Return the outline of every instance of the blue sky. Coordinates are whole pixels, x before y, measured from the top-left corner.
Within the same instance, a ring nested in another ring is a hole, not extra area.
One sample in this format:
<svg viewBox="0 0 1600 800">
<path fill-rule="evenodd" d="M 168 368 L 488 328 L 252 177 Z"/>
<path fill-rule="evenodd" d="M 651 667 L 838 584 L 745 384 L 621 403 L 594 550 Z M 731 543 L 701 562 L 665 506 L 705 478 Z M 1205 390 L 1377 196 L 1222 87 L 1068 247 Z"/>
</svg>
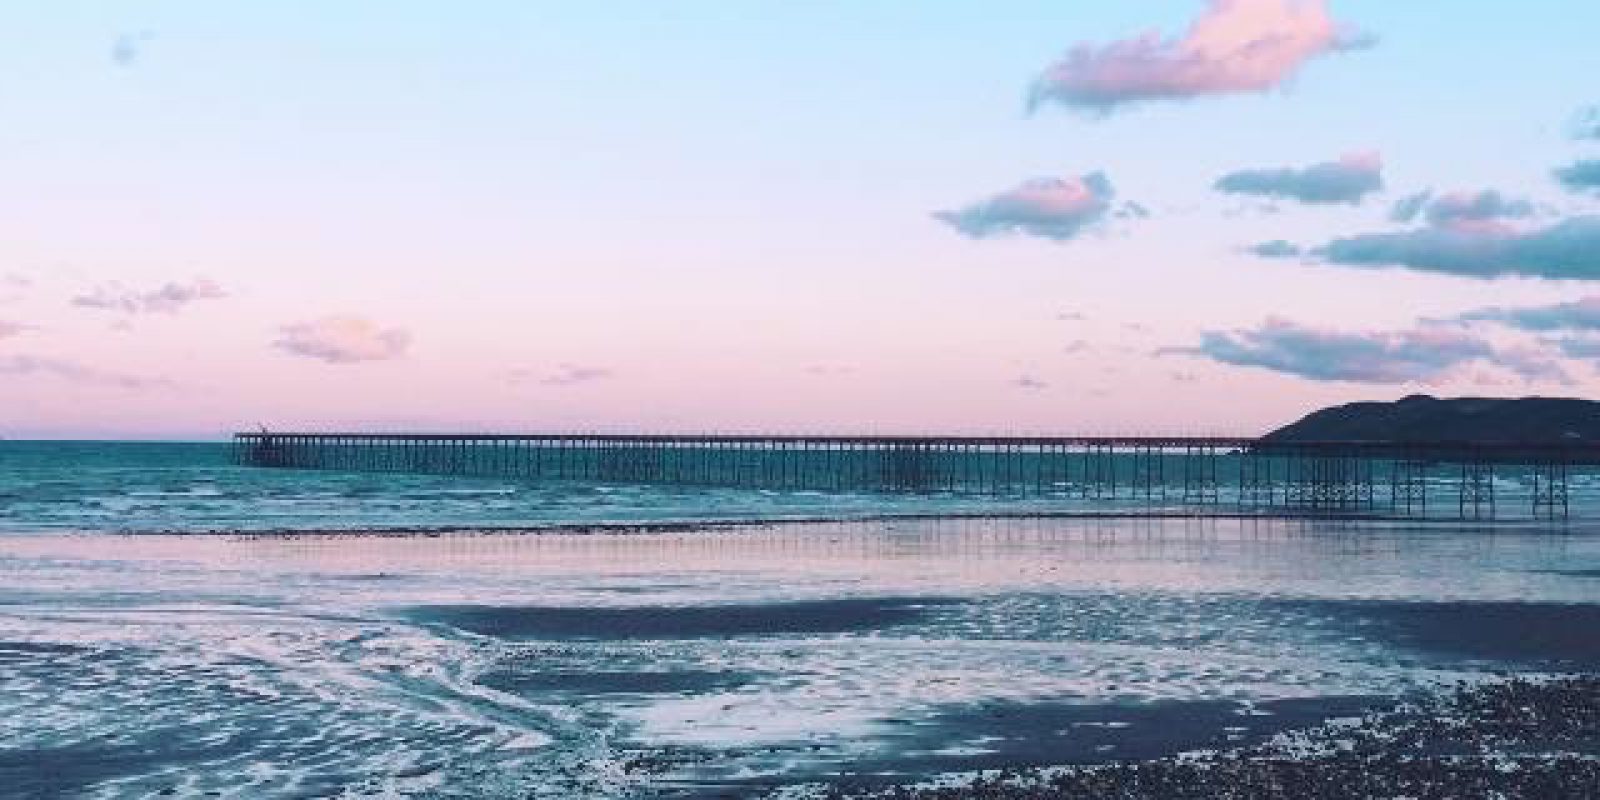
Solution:
<svg viewBox="0 0 1600 800">
<path fill-rule="evenodd" d="M 0 55 L 0 97 L 9 113 L 0 134 L 0 209 L 9 223 L 0 247 L 0 327 L 1 435 L 212 435 L 260 420 L 277 426 L 1249 432 L 1325 402 L 1411 393 L 1594 393 L 1594 365 L 1563 350 L 1555 337 L 1486 322 L 1437 323 L 1488 307 L 1540 307 L 1587 297 L 1589 280 L 1499 279 L 1249 256 L 1242 247 L 1279 238 L 1312 248 L 1338 238 L 1404 229 L 1387 219 L 1393 202 L 1410 192 L 1495 189 L 1539 208 L 1531 229 L 1593 214 L 1594 194 L 1560 187 L 1551 171 L 1600 152 L 1570 134 L 1575 115 L 1598 102 L 1600 6 L 1562 2 L 1328 2 L 1329 14 L 1377 43 L 1311 58 L 1271 89 L 1129 103 L 1104 115 L 1051 105 L 1026 113 L 1029 85 L 1074 44 L 1123 41 L 1149 30 L 1179 38 L 1208 4 L 1172 2 L 888 3 L 46 3 L 0 9 L 11 43 Z M 1106 213 L 1066 240 L 1018 233 L 972 238 L 932 215 L 976 206 L 1034 178 L 1072 182 L 1099 171 L 1115 189 Z M 1226 172 L 1326 164 L 1352 153 L 1380 153 L 1383 190 L 1331 207 L 1219 193 L 1211 187 Z M 204 281 L 221 291 L 154 312 L 74 302 L 97 292 L 140 296 Z M 1208 332 L 1245 348 L 1244 359 L 1205 349 Z M 1538 356 L 1558 364 L 1561 375 L 1519 366 Z M 1497 356 L 1451 361 L 1485 341 Z M 1443 341 L 1443 360 L 1410 357 Z M 1115 213 L 1131 200 L 1149 216 Z"/>
</svg>

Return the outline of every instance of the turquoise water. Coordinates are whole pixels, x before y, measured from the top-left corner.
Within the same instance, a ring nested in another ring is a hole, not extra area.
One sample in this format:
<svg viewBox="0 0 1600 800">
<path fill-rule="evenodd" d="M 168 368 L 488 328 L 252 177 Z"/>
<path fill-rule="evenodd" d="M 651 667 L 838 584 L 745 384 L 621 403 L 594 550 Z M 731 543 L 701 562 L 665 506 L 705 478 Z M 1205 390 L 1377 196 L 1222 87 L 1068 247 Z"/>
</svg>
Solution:
<svg viewBox="0 0 1600 800">
<path fill-rule="evenodd" d="M 0 442 L 0 533 L 59 531 L 154 532 L 472 528 L 723 520 L 845 519 L 887 515 L 1102 512 L 1148 507 L 1143 501 L 1084 498 L 1078 487 L 1064 484 L 1024 498 L 976 494 L 910 494 L 638 485 L 624 482 L 556 481 L 250 468 L 230 464 L 230 445 L 219 443 Z M 1531 476 L 1508 471 L 1495 479 L 1499 519 L 1510 521 L 1531 519 Z M 1579 472 L 1570 479 L 1574 517 L 1600 515 L 1600 476 Z M 1428 478 L 1430 511 L 1447 517 L 1456 512 L 1455 474 L 1443 466 Z M 1225 457 L 1218 471 L 1223 483 L 1220 504 L 1208 510 L 1230 510 L 1228 476 L 1237 468 Z M 1155 508 L 1182 513 L 1181 488 L 1173 486 Z M 1385 511 L 1385 486 L 1380 475 L 1378 512 Z"/>
<path fill-rule="evenodd" d="M 237 468 L 224 444 L 0 443 L 0 795 L 34 796 L 604 798 L 756 796 L 756 789 L 825 780 L 841 772 L 904 777 L 1000 766 L 1112 759 L 1239 742 L 1364 702 L 1508 671 L 1559 671 L 1600 668 L 1600 535 L 1591 524 L 1494 526 L 1324 519 L 902 519 L 641 532 L 446 533 L 438 535 L 193 536 L 195 531 L 396 529 L 1105 509 L 1068 492 L 1029 499 L 674 488 Z"/>
<path fill-rule="evenodd" d="M 881 494 L 643 486 L 623 483 L 543 482 L 424 475 L 374 474 L 240 467 L 229 462 L 229 445 L 216 443 L 4 442 L 0 442 L 0 533 L 60 531 L 167 532 L 466 527 L 511 527 L 532 525 L 808 518 L 936 511 L 973 511 L 995 505 L 980 498 L 894 496 Z"/>
</svg>

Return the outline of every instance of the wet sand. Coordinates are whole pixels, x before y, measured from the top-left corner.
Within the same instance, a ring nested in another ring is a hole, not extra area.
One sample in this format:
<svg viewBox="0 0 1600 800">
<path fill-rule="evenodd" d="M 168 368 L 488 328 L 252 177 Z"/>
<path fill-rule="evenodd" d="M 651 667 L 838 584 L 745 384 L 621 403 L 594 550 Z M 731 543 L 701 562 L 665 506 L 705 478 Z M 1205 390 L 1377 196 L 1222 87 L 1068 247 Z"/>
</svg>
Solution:
<svg viewBox="0 0 1600 800">
<path fill-rule="evenodd" d="M 26 787 L 34 795 L 309 796 L 345 791 L 421 797 L 751 797 L 794 791 L 875 791 L 973 770 L 1029 771 L 1156 763 L 1196 749 L 1229 752 L 1208 774 L 1227 777 L 1254 770 L 1277 736 L 1413 701 L 1463 678 L 1478 684 L 1504 672 L 1600 671 L 1593 575 L 1600 566 L 1600 536 L 1278 521 L 989 520 L 756 526 L 650 532 L 246 537 L 23 536 L 0 541 L 0 668 L 16 692 L 0 695 L 0 785 Z M 1187 781 L 1176 765 L 1161 780 Z"/>
<path fill-rule="evenodd" d="M 948 779 L 939 785 L 853 786 L 843 783 L 789 796 L 863 800 L 1022 800 L 1087 797 L 1162 800 L 1199 800 L 1203 798 L 1323 798 L 1330 800 L 1401 797 L 1429 800 L 1486 797 L 1587 800 L 1600 791 L 1600 675 L 1501 681 L 1459 688 L 1392 710 L 1296 731 L 1261 744 L 1195 752 L 1176 757 L 1122 760 L 1091 766 L 999 770 Z"/>
</svg>

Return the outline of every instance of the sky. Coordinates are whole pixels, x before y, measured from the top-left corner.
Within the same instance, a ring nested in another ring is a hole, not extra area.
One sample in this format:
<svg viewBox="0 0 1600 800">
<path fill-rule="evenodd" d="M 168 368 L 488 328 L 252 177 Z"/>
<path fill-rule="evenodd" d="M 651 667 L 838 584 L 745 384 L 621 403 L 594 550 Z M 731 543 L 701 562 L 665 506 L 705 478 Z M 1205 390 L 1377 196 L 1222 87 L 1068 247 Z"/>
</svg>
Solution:
<svg viewBox="0 0 1600 800">
<path fill-rule="evenodd" d="M 1600 4 L 1553 0 L 1326 0 L 650 2 L 65 2 L 0 6 L 0 220 L 0 437 L 216 438 L 238 429 L 916 433 L 1253 434 L 1330 403 L 1411 395 L 1596 395 L 1600 385 L 1600 55 Z"/>
</svg>

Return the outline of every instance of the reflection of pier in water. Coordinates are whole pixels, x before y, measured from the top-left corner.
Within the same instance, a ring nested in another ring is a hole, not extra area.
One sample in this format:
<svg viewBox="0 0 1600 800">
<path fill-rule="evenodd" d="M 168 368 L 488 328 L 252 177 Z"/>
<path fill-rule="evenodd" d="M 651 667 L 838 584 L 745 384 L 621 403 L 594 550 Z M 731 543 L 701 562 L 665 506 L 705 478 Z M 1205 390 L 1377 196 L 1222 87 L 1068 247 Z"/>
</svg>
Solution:
<svg viewBox="0 0 1600 800">
<path fill-rule="evenodd" d="M 1600 445 L 1467 442 L 1275 442 L 1250 438 L 669 435 L 563 435 L 292 433 L 251 432 L 234 435 L 235 462 L 262 467 L 456 475 L 528 480 L 605 482 L 785 490 L 906 492 L 1048 497 L 1073 501 L 1072 510 L 1126 514 L 1304 513 L 1415 518 L 1486 519 L 1516 517 L 1565 520 L 1571 516 L 1569 474 L 1576 468 L 1600 466 Z"/>
</svg>

